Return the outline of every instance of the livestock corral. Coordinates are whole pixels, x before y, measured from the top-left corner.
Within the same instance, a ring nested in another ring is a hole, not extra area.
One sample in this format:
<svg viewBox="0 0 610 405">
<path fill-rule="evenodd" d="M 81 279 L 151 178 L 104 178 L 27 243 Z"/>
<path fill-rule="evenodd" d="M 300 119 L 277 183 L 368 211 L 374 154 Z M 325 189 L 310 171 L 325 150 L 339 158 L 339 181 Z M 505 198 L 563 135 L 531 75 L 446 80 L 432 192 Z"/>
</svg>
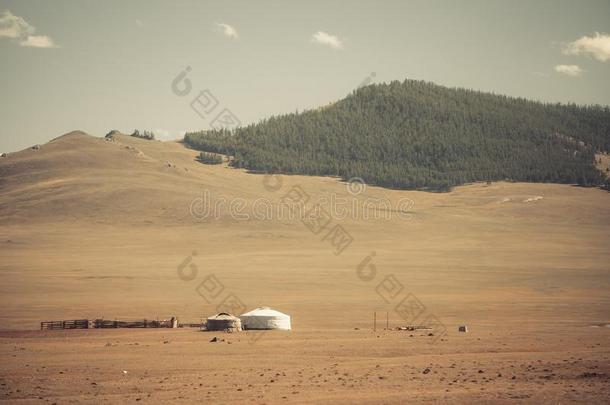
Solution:
<svg viewBox="0 0 610 405">
<path fill-rule="evenodd" d="M 127 320 L 111 320 L 97 319 L 93 320 L 85 319 L 50 321 L 43 321 L 39 324 L 41 330 L 81 329 L 96 329 L 119 328 L 176 328 L 180 326 L 177 318 L 173 317 L 172 318 L 159 321 L 160 320 L 148 320 L 146 319 L 125 321 Z"/>
</svg>

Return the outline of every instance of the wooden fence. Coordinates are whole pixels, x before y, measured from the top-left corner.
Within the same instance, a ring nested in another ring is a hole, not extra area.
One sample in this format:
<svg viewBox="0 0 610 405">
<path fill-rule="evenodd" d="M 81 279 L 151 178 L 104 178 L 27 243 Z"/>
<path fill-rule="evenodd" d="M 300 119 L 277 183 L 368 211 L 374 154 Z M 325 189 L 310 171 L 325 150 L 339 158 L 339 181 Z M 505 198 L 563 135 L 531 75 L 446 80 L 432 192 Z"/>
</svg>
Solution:
<svg viewBox="0 0 610 405">
<path fill-rule="evenodd" d="M 177 326 L 180 328 L 201 328 L 203 324 L 203 322 L 198 322 L 200 323 L 181 323 Z"/>
<path fill-rule="evenodd" d="M 51 321 L 45 321 L 41 322 L 41 330 L 47 330 L 70 329 L 87 329 L 91 326 L 89 320 L 83 319 L 85 320 L 73 320 Z"/>
<path fill-rule="evenodd" d="M 172 328 L 171 320 L 158 321 L 154 320 L 146 320 L 148 319 L 130 321 L 110 320 L 96 319 L 94 322 L 94 328 Z"/>
<path fill-rule="evenodd" d="M 40 323 L 42 330 L 80 329 L 85 329 L 94 328 L 98 329 L 111 328 L 175 328 L 179 326 L 176 318 L 170 318 L 172 319 L 162 321 L 145 319 L 141 320 L 126 321 L 116 320 L 106 320 L 102 319 L 88 320 L 87 319 L 79 320 L 44 321 Z"/>
</svg>

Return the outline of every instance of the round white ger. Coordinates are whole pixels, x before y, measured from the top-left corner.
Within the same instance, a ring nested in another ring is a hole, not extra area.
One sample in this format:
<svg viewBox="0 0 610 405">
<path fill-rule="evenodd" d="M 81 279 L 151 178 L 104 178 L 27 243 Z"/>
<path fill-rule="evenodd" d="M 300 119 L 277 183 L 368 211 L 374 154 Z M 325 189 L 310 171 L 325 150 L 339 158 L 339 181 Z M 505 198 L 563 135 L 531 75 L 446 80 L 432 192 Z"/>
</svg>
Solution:
<svg viewBox="0 0 610 405">
<path fill-rule="evenodd" d="M 266 307 L 260 307 L 241 315 L 240 318 L 244 329 L 268 329 L 291 330 L 291 320 L 289 315 L 280 312 Z"/>
</svg>

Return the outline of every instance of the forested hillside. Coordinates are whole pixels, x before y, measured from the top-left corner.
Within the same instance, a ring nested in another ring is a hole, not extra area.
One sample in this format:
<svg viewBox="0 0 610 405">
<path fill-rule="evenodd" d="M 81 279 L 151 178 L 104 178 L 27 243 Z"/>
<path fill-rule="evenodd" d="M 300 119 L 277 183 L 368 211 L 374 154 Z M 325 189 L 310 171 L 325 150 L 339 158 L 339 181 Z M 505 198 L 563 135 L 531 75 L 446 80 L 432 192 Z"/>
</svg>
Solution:
<svg viewBox="0 0 610 405">
<path fill-rule="evenodd" d="M 345 179 L 361 177 L 368 183 L 393 188 L 447 190 L 452 186 L 474 181 L 503 180 L 599 185 L 604 183 L 604 177 L 594 166 L 594 152 L 610 150 L 610 111 L 609 107 L 549 104 L 461 89 L 452 89 L 421 81 L 405 80 L 361 88 L 331 106 L 305 112 L 273 117 L 234 131 L 214 130 L 186 134 L 185 142 L 195 149 L 235 156 L 232 165 L 258 171 L 340 176 Z"/>
</svg>

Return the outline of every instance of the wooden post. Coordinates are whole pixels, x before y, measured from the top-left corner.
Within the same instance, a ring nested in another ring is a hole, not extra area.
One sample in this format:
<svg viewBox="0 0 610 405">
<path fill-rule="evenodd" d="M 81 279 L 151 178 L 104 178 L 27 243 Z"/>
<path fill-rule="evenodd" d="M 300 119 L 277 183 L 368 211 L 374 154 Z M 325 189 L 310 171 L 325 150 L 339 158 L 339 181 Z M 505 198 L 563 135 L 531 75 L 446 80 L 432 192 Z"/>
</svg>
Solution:
<svg viewBox="0 0 610 405">
<path fill-rule="evenodd" d="M 386 330 L 389 330 L 389 312 L 386 312 Z"/>
<path fill-rule="evenodd" d="M 374 317 L 373 321 L 374 320 L 373 330 L 376 331 L 376 311 L 374 311 L 374 315 L 373 319 Z"/>
</svg>

